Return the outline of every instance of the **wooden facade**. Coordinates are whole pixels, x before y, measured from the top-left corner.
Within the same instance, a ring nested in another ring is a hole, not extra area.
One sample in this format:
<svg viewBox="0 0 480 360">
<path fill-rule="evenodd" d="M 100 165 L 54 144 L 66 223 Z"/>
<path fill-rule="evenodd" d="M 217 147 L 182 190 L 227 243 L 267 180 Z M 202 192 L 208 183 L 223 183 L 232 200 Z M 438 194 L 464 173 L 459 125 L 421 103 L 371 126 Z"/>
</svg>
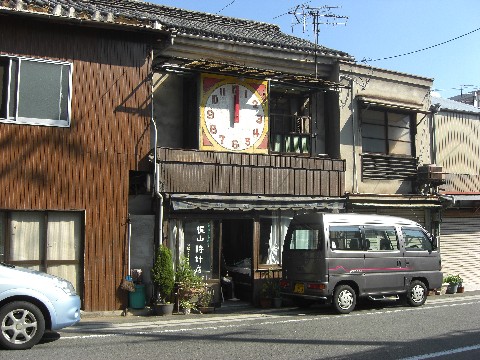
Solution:
<svg viewBox="0 0 480 360">
<path fill-rule="evenodd" d="M 108 30 L 97 30 L 83 26 L 60 25 L 13 16 L 0 16 L 0 54 L 32 58 L 67 61 L 73 64 L 71 126 L 64 128 L 0 123 L 0 210 L 10 211 L 27 210 L 77 210 L 85 212 L 83 260 L 84 270 L 83 309 L 90 311 L 121 309 L 125 304 L 125 293 L 118 288 L 127 270 L 126 236 L 128 211 L 128 171 L 146 169 L 144 161 L 150 149 L 149 133 L 151 108 L 149 71 L 150 67 L 149 47 L 144 36 L 125 33 L 118 35 Z"/>
<path fill-rule="evenodd" d="M 298 196 L 314 196 L 337 197 L 343 196 L 345 188 L 345 160 L 322 158 L 313 158 L 301 156 L 249 154 L 241 153 L 217 152 L 209 152 L 190 150 L 160 148 L 157 152 L 157 160 L 159 164 L 159 175 L 161 186 L 161 191 L 168 193 L 183 193 L 236 194 Z"/>
</svg>

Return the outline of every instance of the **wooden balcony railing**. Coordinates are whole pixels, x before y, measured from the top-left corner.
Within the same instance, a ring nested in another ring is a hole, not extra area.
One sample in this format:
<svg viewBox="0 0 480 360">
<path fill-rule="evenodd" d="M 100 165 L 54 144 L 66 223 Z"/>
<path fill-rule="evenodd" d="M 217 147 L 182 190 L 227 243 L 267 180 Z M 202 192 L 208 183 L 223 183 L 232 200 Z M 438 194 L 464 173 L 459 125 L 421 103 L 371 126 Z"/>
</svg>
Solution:
<svg viewBox="0 0 480 360">
<path fill-rule="evenodd" d="M 334 197 L 343 195 L 345 187 L 345 161 L 327 158 L 314 158 L 302 156 L 274 155 L 258 155 L 238 153 L 218 152 L 164 148 L 157 148 L 157 155 L 161 191 L 171 193 L 224 194 L 307 196 L 323 196 Z"/>
</svg>

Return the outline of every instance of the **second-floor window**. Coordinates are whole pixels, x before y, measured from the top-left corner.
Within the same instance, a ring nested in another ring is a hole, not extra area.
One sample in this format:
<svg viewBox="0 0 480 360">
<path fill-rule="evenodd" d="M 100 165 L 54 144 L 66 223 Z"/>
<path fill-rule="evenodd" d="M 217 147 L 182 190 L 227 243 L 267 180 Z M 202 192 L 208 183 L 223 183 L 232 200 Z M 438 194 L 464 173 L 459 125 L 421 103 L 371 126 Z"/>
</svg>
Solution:
<svg viewBox="0 0 480 360">
<path fill-rule="evenodd" d="M 412 156 L 413 152 L 412 143 L 412 135 L 411 128 L 412 116 L 409 114 L 399 113 L 383 110 L 374 110 L 366 109 L 361 112 L 362 120 L 362 144 L 364 153 L 373 153 L 396 156 Z"/>
<path fill-rule="evenodd" d="M 70 123 L 70 95 L 72 67 L 70 63 L 20 58 L 5 56 L 0 56 L 0 122 L 23 124 L 68 127 Z"/>
<path fill-rule="evenodd" d="M 310 113 L 310 94 L 291 94 L 287 95 L 273 91 L 270 94 L 270 150 L 275 153 L 310 154 L 311 144 L 312 120 Z"/>
</svg>

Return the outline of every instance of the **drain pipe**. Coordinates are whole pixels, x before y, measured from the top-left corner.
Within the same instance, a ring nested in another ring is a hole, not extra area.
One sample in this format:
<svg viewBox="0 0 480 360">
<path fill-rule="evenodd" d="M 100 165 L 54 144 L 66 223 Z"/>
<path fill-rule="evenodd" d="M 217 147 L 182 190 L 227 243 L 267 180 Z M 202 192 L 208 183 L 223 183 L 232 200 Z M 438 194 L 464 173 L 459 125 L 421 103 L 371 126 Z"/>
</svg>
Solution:
<svg viewBox="0 0 480 360">
<path fill-rule="evenodd" d="M 157 137 L 158 136 L 156 123 L 154 119 L 154 98 L 153 69 L 153 62 L 154 58 L 153 49 L 151 51 L 151 116 L 151 122 L 154 129 L 154 190 L 152 195 L 158 198 L 159 202 L 158 207 L 159 220 L 158 229 L 158 246 L 162 245 L 163 235 L 163 206 L 164 200 L 163 196 L 160 192 L 160 183 L 158 171 L 157 158 L 157 148 L 158 144 Z"/>
<path fill-rule="evenodd" d="M 354 100 L 354 82 L 352 77 L 345 75 L 340 76 L 349 82 L 350 86 L 350 99 L 351 97 L 350 105 L 351 117 L 352 125 L 352 165 L 353 169 L 352 170 L 352 192 L 356 195 L 358 192 L 358 183 L 357 164 L 357 160 L 356 156 L 357 154 L 356 149 L 357 135 L 356 137 L 357 127 L 356 116 Z"/>
</svg>

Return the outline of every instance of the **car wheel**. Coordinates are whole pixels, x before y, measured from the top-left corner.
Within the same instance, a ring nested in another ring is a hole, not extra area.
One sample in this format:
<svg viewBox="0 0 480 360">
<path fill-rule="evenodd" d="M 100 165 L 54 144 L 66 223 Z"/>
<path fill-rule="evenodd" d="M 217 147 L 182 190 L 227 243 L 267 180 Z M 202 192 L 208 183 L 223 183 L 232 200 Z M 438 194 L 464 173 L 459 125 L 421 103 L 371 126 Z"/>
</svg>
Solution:
<svg viewBox="0 0 480 360">
<path fill-rule="evenodd" d="M 43 315 L 39 308 L 31 303 L 22 301 L 17 301 L 4 305 L 0 310 L 1 331 L 0 340 L 0 345 L 6 349 L 15 350 L 19 350 L 28 349 L 39 342 L 43 335 L 45 330 L 45 320 Z"/>
<path fill-rule="evenodd" d="M 356 302 L 356 294 L 354 290 L 350 286 L 346 285 L 340 285 L 335 288 L 333 299 L 333 303 L 335 310 L 339 313 L 343 314 L 347 314 L 351 312 L 355 308 Z"/>
<path fill-rule="evenodd" d="M 406 295 L 407 302 L 410 306 L 414 306 L 414 307 L 423 305 L 425 303 L 427 295 L 427 289 L 425 285 L 422 281 L 416 280 L 415 280 L 411 282 Z"/>
</svg>

